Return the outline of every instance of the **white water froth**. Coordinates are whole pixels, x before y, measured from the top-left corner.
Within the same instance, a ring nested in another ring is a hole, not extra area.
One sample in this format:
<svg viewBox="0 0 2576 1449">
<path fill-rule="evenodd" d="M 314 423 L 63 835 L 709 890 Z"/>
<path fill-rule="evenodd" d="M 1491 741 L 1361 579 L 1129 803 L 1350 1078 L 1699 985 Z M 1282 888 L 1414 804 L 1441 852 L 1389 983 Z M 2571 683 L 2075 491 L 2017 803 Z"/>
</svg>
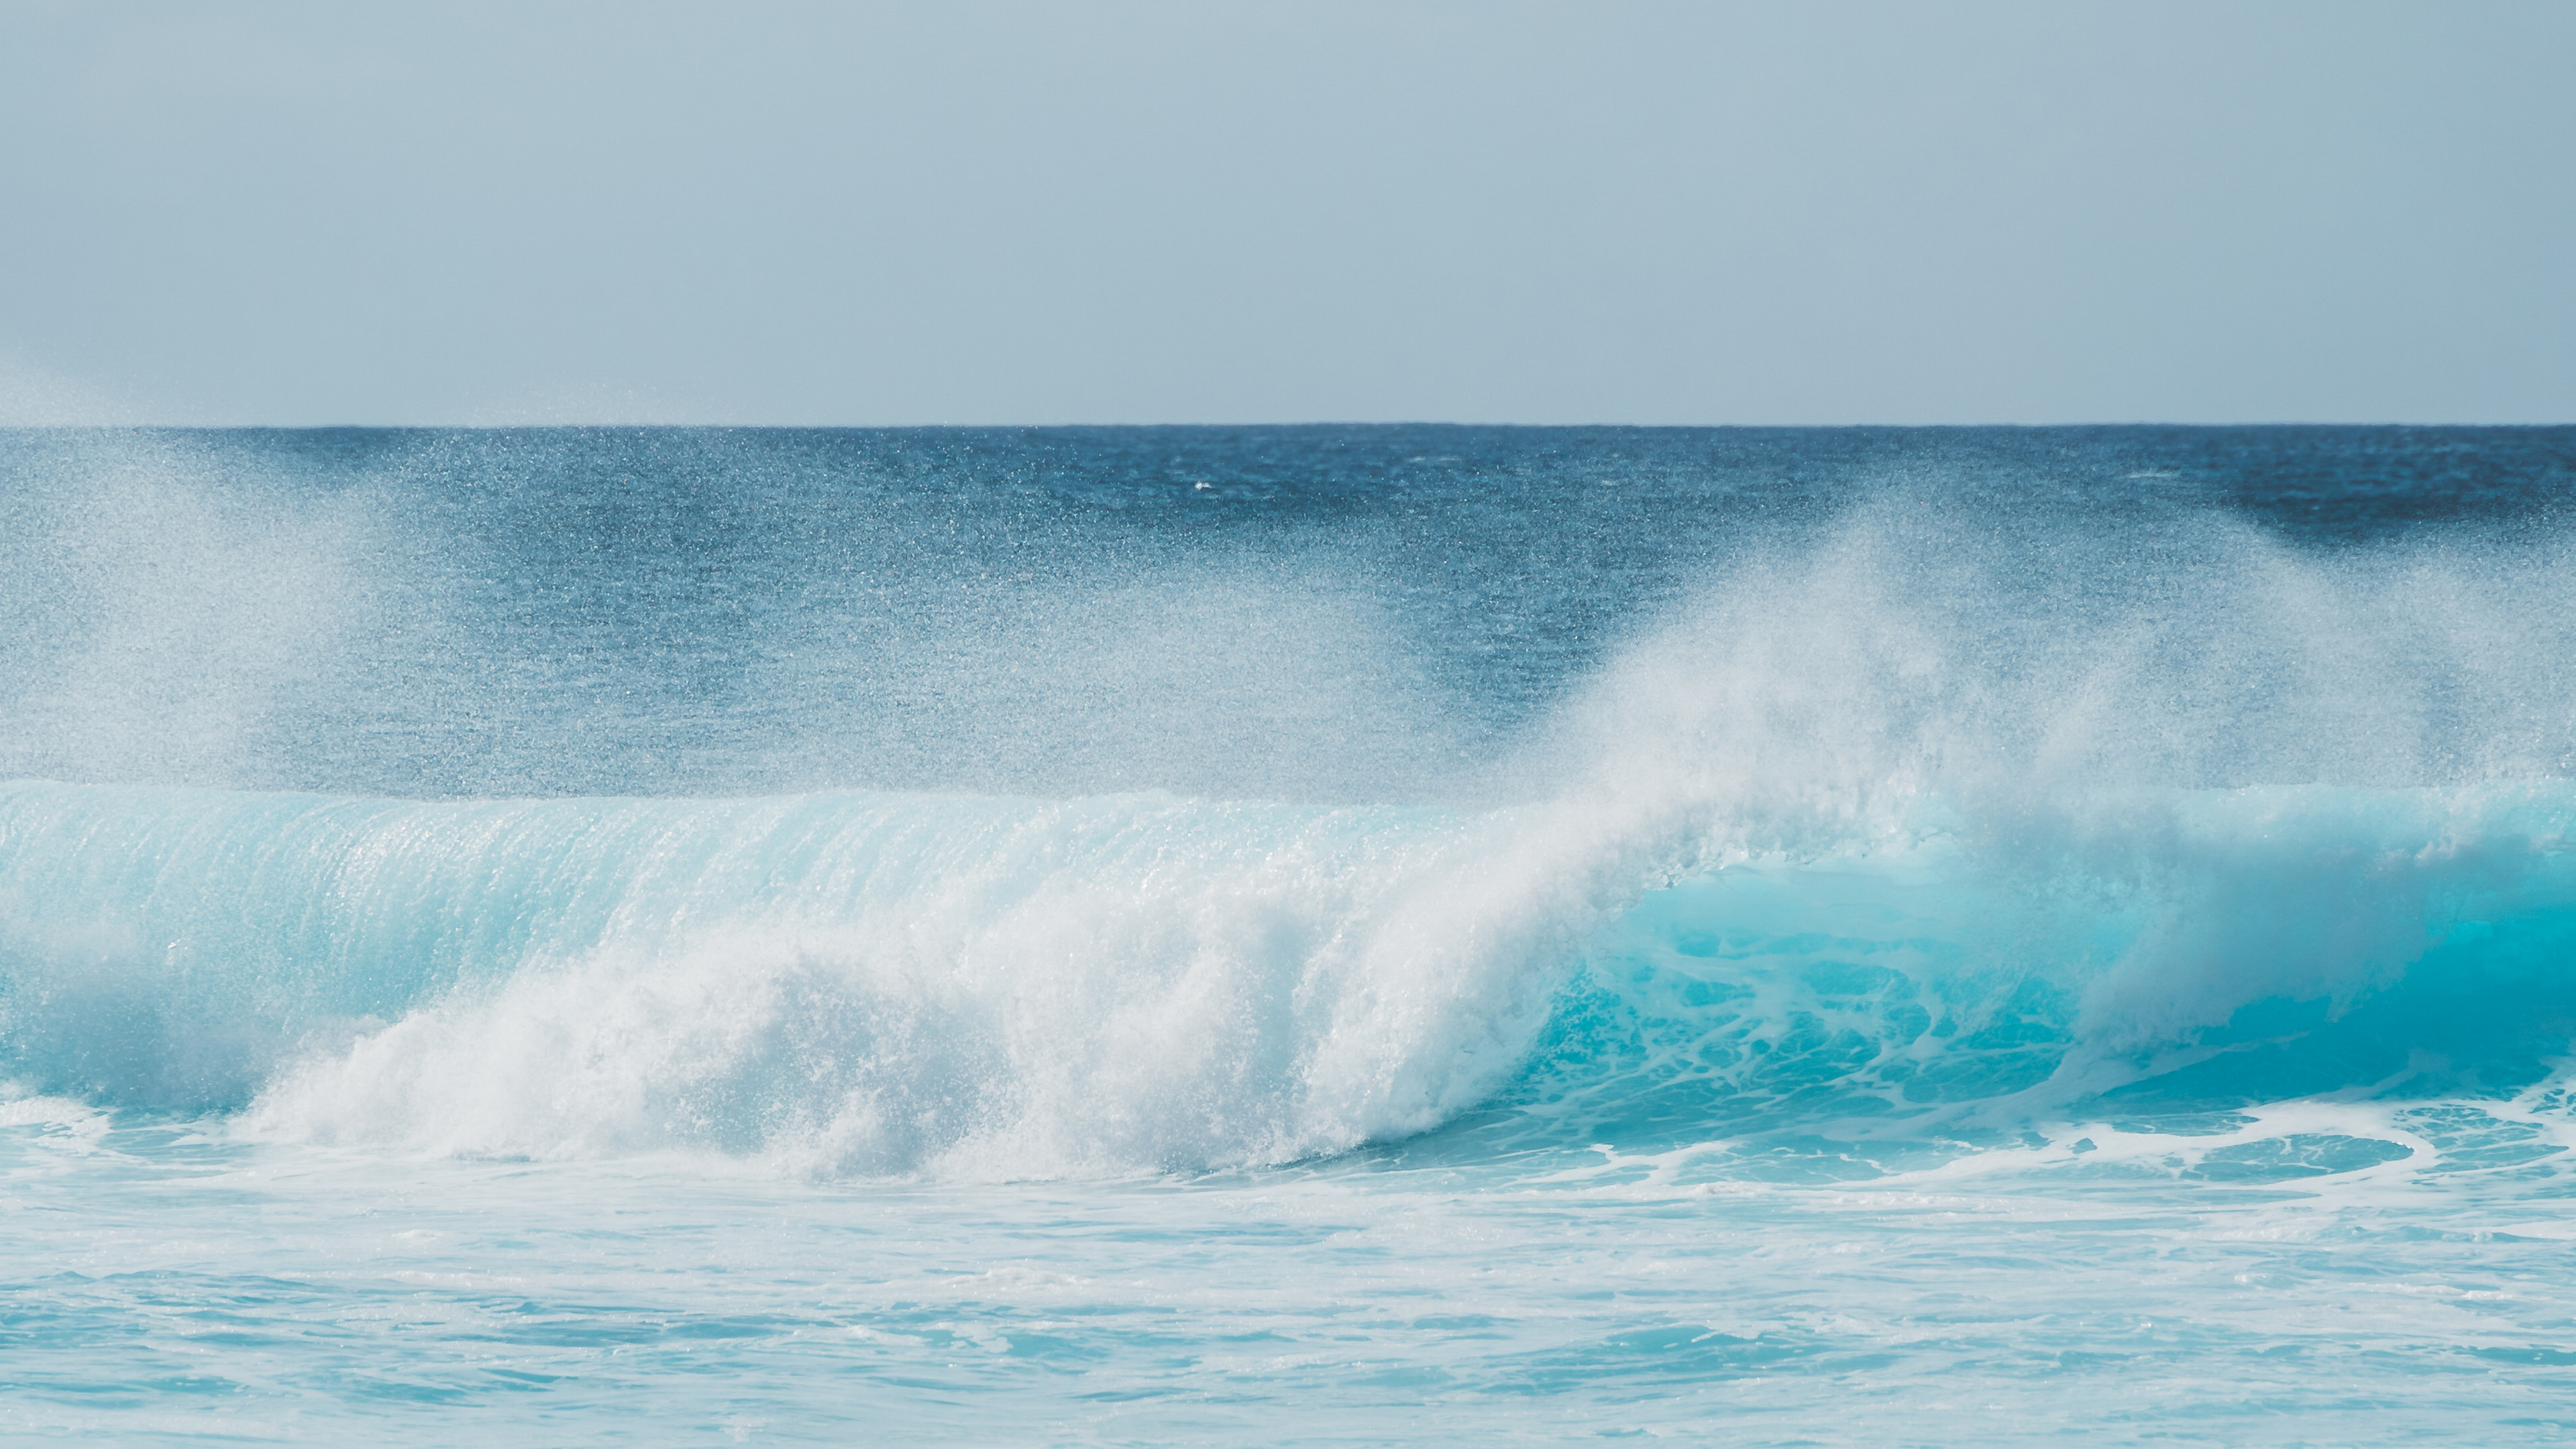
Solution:
<svg viewBox="0 0 2576 1449">
<path fill-rule="evenodd" d="M 686 884 L 626 854 L 596 886 L 622 895 L 596 945 L 563 954 L 543 950 L 496 979 L 461 984 L 346 1047 L 308 1055 L 263 1091 L 242 1126 L 261 1135 L 539 1158 L 700 1149 L 752 1155 L 793 1170 L 1008 1178 L 1291 1159 L 1429 1128 L 1490 1092 L 1518 1063 L 1573 941 L 1544 867 L 1487 822 L 1405 813 L 1213 807 L 1137 798 L 1055 803 L 882 798 L 833 801 L 832 840 L 802 839 L 822 801 L 701 807 L 730 814 L 722 845 L 706 850 L 707 820 L 657 822 L 668 851 L 688 841 L 703 857 Z M 665 893 L 659 915 L 632 888 L 637 863 Z M 791 880 L 775 876 L 783 851 L 805 862 Z"/>
</svg>

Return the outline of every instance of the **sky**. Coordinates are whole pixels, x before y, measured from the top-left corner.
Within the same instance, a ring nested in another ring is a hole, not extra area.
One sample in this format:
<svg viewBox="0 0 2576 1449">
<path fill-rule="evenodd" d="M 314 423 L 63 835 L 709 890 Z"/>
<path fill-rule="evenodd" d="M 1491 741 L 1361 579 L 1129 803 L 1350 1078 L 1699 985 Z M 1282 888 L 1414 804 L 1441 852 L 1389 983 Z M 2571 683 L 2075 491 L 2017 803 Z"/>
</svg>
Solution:
<svg viewBox="0 0 2576 1449">
<path fill-rule="evenodd" d="M 1745 424 L 2337 421 L 2570 422 L 2576 411 L 2576 4 L 2296 3 L 1411 3 L 417 4 L 0 1 L 0 424 L 992 424 L 1357 421 Z"/>
</svg>

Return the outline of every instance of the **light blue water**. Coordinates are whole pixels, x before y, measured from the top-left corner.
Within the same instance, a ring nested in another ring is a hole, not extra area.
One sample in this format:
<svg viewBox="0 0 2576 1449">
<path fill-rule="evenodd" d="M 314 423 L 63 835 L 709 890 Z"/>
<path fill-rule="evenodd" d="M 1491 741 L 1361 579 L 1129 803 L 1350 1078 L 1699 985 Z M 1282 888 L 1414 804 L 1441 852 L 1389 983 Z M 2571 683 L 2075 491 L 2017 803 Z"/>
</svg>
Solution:
<svg viewBox="0 0 2576 1449">
<path fill-rule="evenodd" d="M 16 434 L 0 440 L 9 594 L 1 619 L 0 1058 L 0 1432 L 112 1441 L 1393 1443 L 1647 1435 L 1755 1444 L 2560 1442 L 2576 1419 L 2576 678 L 2576 582 L 2562 528 L 2576 433 L 2336 430 L 1745 434 L 1363 429 L 1037 433 Z"/>
</svg>

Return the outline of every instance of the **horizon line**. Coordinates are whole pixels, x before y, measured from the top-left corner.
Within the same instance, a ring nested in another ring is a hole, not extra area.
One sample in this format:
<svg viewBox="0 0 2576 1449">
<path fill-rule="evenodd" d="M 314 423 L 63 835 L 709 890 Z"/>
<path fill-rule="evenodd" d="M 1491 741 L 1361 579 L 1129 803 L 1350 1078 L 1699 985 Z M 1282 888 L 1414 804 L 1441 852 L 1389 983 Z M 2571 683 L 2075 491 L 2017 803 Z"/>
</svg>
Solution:
<svg viewBox="0 0 2576 1449">
<path fill-rule="evenodd" d="M 2045 422 L 1636 423 L 1632 422 L 1503 422 L 1415 419 L 1370 421 L 1335 420 L 1180 422 L 942 422 L 912 423 L 665 421 L 384 422 L 0 422 L 0 432 L 266 431 L 271 432 L 386 431 L 490 432 L 568 430 L 617 431 L 865 432 L 1155 430 L 1327 430 L 1430 428 L 1548 431 L 2067 431 L 2136 428 L 2200 429 L 2329 428 L 2538 430 L 2576 428 L 2576 421 L 2333 420 L 2279 419 L 2222 422 L 2162 419 Z"/>
</svg>

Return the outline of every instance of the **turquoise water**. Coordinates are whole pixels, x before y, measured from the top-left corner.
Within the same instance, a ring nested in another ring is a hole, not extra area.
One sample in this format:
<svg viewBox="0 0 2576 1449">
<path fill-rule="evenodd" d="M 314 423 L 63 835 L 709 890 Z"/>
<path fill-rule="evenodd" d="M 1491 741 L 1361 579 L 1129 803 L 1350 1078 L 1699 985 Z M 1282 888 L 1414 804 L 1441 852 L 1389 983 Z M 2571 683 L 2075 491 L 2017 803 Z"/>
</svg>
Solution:
<svg viewBox="0 0 2576 1449">
<path fill-rule="evenodd" d="M 2564 431 L 2297 430 L 1727 434 L 1365 429 L 984 434 L 18 434 L 6 439 L 11 531 L 0 862 L 0 1422 L 10 1437 L 182 1441 L 1370 1443 L 1654 1436 L 1753 1444 L 2560 1442 L 2575 1419 L 2576 688 L 2561 507 L 2576 445 Z"/>
</svg>

